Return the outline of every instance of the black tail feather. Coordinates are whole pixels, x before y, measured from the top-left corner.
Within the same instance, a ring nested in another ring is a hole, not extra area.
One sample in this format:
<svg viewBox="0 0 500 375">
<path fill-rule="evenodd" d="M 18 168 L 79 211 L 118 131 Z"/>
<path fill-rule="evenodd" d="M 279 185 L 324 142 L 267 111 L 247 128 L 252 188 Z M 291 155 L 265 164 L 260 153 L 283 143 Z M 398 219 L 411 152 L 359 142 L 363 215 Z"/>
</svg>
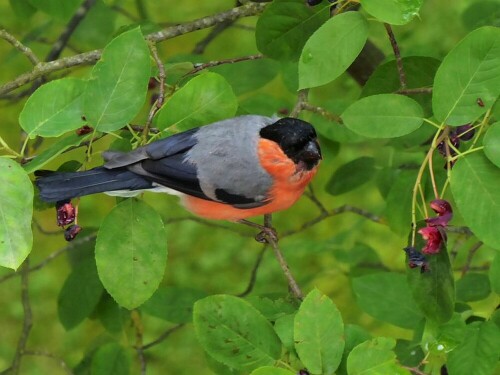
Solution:
<svg viewBox="0 0 500 375">
<path fill-rule="evenodd" d="M 43 201 L 50 202 L 56 202 L 96 193 L 120 190 L 135 190 L 151 188 L 152 186 L 151 182 L 134 173 L 122 168 L 112 169 L 107 169 L 103 167 L 98 167 L 88 171 L 76 172 L 55 172 L 48 174 L 45 170 L 41 173 L 35 173 L 37 177 L 35 183 L 40 191 L 40 197 Z"/>
</svg>

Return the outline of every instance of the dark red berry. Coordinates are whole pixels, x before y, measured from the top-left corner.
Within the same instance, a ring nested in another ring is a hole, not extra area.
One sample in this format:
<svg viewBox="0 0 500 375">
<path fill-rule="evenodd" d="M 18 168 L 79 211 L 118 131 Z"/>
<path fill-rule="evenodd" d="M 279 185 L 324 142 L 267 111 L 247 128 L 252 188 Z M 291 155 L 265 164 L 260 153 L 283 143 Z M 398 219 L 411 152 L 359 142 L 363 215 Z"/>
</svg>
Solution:
<svg viewBox="0 0 500 375">
<path fill-rule="evenodd" d="M 485 106 L 483 100 L 481 98 L 477 98 L 476 102 L 480 107 L 484 107 Z"/>
<path fill-rule="evenodd" d="M 80 136 L 91 133 L 94 130 L 93 127 L 86 125 L 85 125 L 80 128 L 76 130 L 76 134 Z"/>
<path fill-rule="evenodd" d="M 310 375 L 310 374 L 306 369 L 303 369 L 299 370 L 299 371 L 297 375 Z"/>
<path fill-rule="evenodd" d="M 475 134 L 475 130 L 470 123 L 465 125 L 459 126 L 456 129 L 456 133 L 460 140 L 465 141 L 471 140 L 474 136 Z"/>
<path fill-rule="evenodd" d="M 56 203 L 57 225 L 62 227 L 74 222 L 76 215 L 76 211 L 70 200 L 66 201 L 61 201 Z"/>
<path fill-rule="evenodd" d="M 149 80 L 148 85 L 148 90 L 150 90 L 156 88 L 158 84 L 158 81 L 153 77 L 152 76 Z"/>
<path fill-rule="evenodd" d="M 71 241 L 80 233 L 82 229 L 80 226 L 76 225 L 71 225 L 65 230 L 64 235 L 66 241 Z"/>
<path fill-rule="evenodd" d="M 323 1 L 321 0 L 306 0 L 306 3 L 311 6 L 314 6 L 319 4 Z"/>
<path fill-rule="evenodd" d="M 437 217 L 429 218 L 425 219 L 428 226 L 439 226 L 446 227 L 453 217 L 453 211 L 451 205 L 448 201 L 441 199 L 435 199 L 430 203 L 430 207 L 439 215 Z"/>
</svg>

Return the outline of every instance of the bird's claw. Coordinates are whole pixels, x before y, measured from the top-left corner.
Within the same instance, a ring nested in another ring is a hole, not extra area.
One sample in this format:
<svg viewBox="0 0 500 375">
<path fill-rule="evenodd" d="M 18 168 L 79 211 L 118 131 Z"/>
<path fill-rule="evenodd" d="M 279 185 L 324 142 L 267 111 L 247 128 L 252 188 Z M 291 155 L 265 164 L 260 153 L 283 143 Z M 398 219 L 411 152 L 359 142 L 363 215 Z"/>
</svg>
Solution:
<svg viewBox="0 0 500 375">
<path fill-rule="evenodd" d="M 277 233 L 275 229 L 270 227 L 263 227 L 262 231 L 258 233 L 255 237 L 255 240 L 260 243 L 269 243 L 276 242 L 278 241 L 278 237 Z"/>
</svg>

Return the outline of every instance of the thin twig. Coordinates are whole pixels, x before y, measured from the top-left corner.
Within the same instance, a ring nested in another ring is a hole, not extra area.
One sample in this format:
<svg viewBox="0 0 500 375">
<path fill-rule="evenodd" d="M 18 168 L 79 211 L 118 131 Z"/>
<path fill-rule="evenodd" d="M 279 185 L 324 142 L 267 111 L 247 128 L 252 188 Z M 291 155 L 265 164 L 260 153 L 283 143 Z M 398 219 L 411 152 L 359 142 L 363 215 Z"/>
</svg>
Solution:
<svg viewBox="0 0 500 375">
<path fill-rule="evenodd" d="M 300 112 L 304 109 L 304 104 L 307 103 L 308 97 L 308 89 L 303 89 L 298 92 L 297 100 L 295 105 L 290 114 L 290 118 L 291 117 L 295 118 L 299 116 Z"/>
<path fill-rule="evenodd" d="M 43 350 L 25 350 L 23 355 L 36 356 L 40 356 L 49 358 L 55 361 L 68 375 L 72 375 L 73 373 L 70 368 L 67 364 L 62 358 L 51 353 Z"/>
<path fill-rule="evenodd" d="M 304 110 L 319 114 L 321 116 L 327 119 L 328 120 L 339 123 L 339 124 L 343 124 L 343 121 L 341 117 L 337 115 L 330 112 L 323 108 L 318 106 L 314 106 L 307 102 L 304 102 L 301 109 Z"/>
<path fill-rule="evenodd" d="M 260 266 L 267 248 L 267 244 L 265 244 L 259 253 L 251 273 L 250 279 L 248 284 L 245 290 L 239 294 L 236 295 L 239 297 L 244 297 L 251 293 L 255 285 L 256 281 L 257 272 Z"/>
<path fill-rule="evenodd" d="M 217 61 L 213 61 L 205 63 L 195 64 L 195 68 L 189 72 L 185 74 L 185 76 L 190 75 L 197 73 L 202 70 L 209 68 L 214 67 L 225 64 L 231 64 L 239 62 L 254 60 L 260 59 L 264 57 L 262 54 L 254 54 L 256 55 L 252 55 L 235 58 L 221 60 Z"/>
<path fill-rule="evenodd" d="M 423 88 L 405 89 L 401 89 L 395 92 L 398 94 L 405 95 L 425 94 L 431 94 L 432 92 L 432 88 L 422 87 Z"/>
<path fill-rule="evenodd" d="M 226 21 L 234 21 L 240 18 L 257 15 L 261 13 L 265 8 L 268 5 L 264 3 L 258 3 L 250 2 L 244 5 L 214 15 L 201 18 L 191 22 L 162 30 L 151 34 L 147 36 L 147 39 L 152 41 L 157 42 L 202 29 L 211 27 Z"/>
<path fill-rule="evenodd" d="M 309 184 L 307 193 L 306 191 L 305 193 L 305 197 L 306 195 L 318 208 L 322 214 L 328 214 L 328 211 L 321 201 L 319 200 L 315 194 L 314 188 L 313 188 L 312 184 Z"/>
<path fill-rule="evenodd" d="M 402 90 L 405 90 L 407 86 L 406 78 L 405 73 L 403 67 L 402 61 L 399 48 L 391 26 L 389 24 L 385 23 L 384 24 L 385 28 L 387 32 L 395 57 L 399 75 L 400 86 Z"/>
<path fill-rule="evenodd" d="M 196 44 L 192 52 L 193 54 L 197 54 L 199 55 L 203 54 L 208 45 L 229 27 L 234 24 L 235 20 L 228 20 L 216 25 L 205 38 L 204 38 Z"/>
<path fill-rule="evenodd" d="M 290 289 L 294 296 L 299 300 L 303 300 L 303 294 L 297 282 L 293 276 L 280 248 L 278 244 L 278 240 L 274 236 L 268 235 L 266 237 L 267 241 L 273 249 L 276 257 L 281 268 L 287 280 Z M 269 229 L 273 231 L 272 222 L 272 215 L 267 213 L 264 217 L 264 226 Z"/>
<path fill-rule="evenodd" d="M 253 237 L 255 236 L 247 232 L 243 231 L 217 223 L 217 222 L 205 220 L 195 216 L 186 217 L 170 218 L 164 220 L 165 224 L 170 224 L 178 222 L 187 221 L 191 221 L 199 223 L 207 226 L 226 230 L 237 234 L 243 237 Z"/>
<path fill-rule="evenodd" d="M 479 241 L 473 245 L 470 249 L 465 263 L 462 269 L 461 273 L 461 277 L 464 277 L 466 274 L 470 269 L 473 258 L 479 248 L 483 245 L 483 241 Z"/>
<path fill-rule="evenodd" d="M 35 66 L 36 66 L 41 62 L 31 49 L 23 44 L 18 40 L 11 34 L 9 33 L 4 29 L 0 29 L 0 37 L 8 42 L 15 48 L 27 57 L 31 63 Z"/>
<path fill-rule="evenodd" d="M 150 348 L 159 344 L 165 340 L 167 338 L 173 333 L 183 327 L 186 324 L 179 324 L 177 325 L 172 327 L 167 330 L 163 333 L 156 339 L 149 343 L 142 346 L 142 350 L 144 351 L 150 349 Z"/>
<path fill-rule="evenodd" d="M 34 272 L 39 270 L 46 266 L 49 263 L 64 253 L 72 250 L 78 246 L 82 244 L 95 239 L 97 235 L 93 234 L 88 236 L 84 237 L 77 238 L 68 244 L 67 246 L 52 253 L 38 264 L 28 269 L 28 273 Z M 22 276 L 22 272 L 14 272 L 16 273 L 11 273 L 4 276 L 0 278 L 0 283 L 1 283 L 10 279 L 17 276 Z"/>
<path fill-rule="evenodd" d="M 165 94 L 165 83 L 166 75 L 163 63 L 160 58 L 155 43 L 151 42 L 150 41 L 149 45 L 151 52 L 159 71 L 158 75 L 160 83 L 160 87 L 158 97 L 155 101 L 151 108 L 146 122 L 142 131 L 142 144 L 146 144 L 148 139 L 149 131 L 152 122 L 155 115 L 162 106 L 164 102 Z"/>
<path fill-rule="evenodd" d="M 339 207 L 321 214 L 315 218 L 303 223 L 299 228 L 281 233 L 281 238 L 293 235 L 303 231 L 319 223 L 328 218 L 348 212 L 353 213 L 366 218 L 373 222 L 377 223 L 382 224 L 384 223 L 383 219 L 377 215 L 367 211 L 360 208 L 349 205 L 344 205 Z"/>
<path fill-rule="evenodd" d="M 143 326 L 140 314 L 136 309 L 131 312 L 131 318 L 133 325 L 135 329 L 135 333 L 136 339 L 135 348 L 138 355 L 141 369 L 141 375 L 146 375 L 147 364 L 144 353 L 143 340 L 144 327 Z"/>
<path fill-rule="evenodd" d="M 417 375 L 429 375 L 427 374 L 416 367 L 410 367 L 402 365 L 399 366 Z"/>
<path fill-rule="evenodd" d="M 213 15 L 201 18 L 187 23 L 169 27 L 161 31 L 150 34 L 145 38 L 154 42 L 158 42 L 173 38 L 184 34 L 210 27 L 227 20 L 235 20 L 244 17 L 253 16 L 262 12 L 266 8 L 266 3 L 255 3 L 251 2 L 246 5 Z M 19 76 L 15 79 L 1 86 L 0 87 L 0 97 L 11 91 L 50 73 L 76 66 L 94 64 L 98 61 L 102 54 L 102 50 L 94 50 L 85 53 L 69 57 L 59 59 L 55 61 L 38 64 L 36 68 L 30 72 L 25 73 Z"/>
<path fill-rule="evenodd" d="M 75 13 L 68 23 L 62 34 L 60 35 L 58 39 L 53 45 L 51 49 L 47 55 L 44 61 L 51 61 L 55 60 L 59 57 L 66 46 L 71 36 L 74 32 L 83 19 L 85 18 L 89 11 L 96 2 L 96 0 L 85 0 Z"/>
<path fill-rule="evenodd" d="M 29 292 L 29 256 L 24 262 L 23 267 L 21 271 L 21 299 L 24 313 L 23 326 L 20 338 L 18 342 L 16 353 L 12 363 L 11 372 L 12 374 L 17 375 L 19 372 L 22 357 L 24 354 L 26 346 L 33 323 L 31 306 Z"/>
</svg>

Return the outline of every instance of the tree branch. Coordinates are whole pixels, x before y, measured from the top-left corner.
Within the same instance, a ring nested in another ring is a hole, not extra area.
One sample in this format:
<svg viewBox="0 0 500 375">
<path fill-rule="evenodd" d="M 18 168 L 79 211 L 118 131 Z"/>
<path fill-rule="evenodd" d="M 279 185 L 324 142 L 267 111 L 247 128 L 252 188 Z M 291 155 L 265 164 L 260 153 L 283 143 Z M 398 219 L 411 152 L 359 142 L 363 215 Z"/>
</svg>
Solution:
<svg viewBox="0 0 500 375">
<path fill-rule="evenodd" d="M 173 333 L 183 327 L 186 324 L 179 324 L 177 325 L 172 327 L 167 330 L 156 339 L 151 342 L 147 344 L 142 346 L 143 351 L 148 349 L 161 343 Z"/>
<path fill-rule="evenodd" d="M 196 64 L 194 69 L 184 75 L 191 75 L 197 73 L 202 70 L 213 67 L 225 64 L 231 64 L 244 61 L 247 61 L 260 59 L 264 57 L 262 54 L 253 54 L 255 55 L 251 55 L 235 58 L 227 59 L 216 61 L 211 61 L 206 63 Z"/>
<path fill-rule="evenodd" d="M 211 27 L 219 23 L 229 20 L 236 20 L 243 17 L 253 16 L 262 12 L 266 8 L 266 3 L 251 3 L 223 12 L 214 15 L 201 18 L 187 23 L 169 27 L 161 31 L 150 34 L 145 39 L 155 42 L 159 42 L 202 29 Z M 97 62 L 101 56 L 103 50 L 94 50 L 85 53 L 60 59 L 55 61 L 38 64 L 33 71 L 25 73 L 21 75 L 12 81 L 0 86 L 0 97 L 14 90 L 47 74 L 62 70 L 76 66 L 93 64 Z"/>
<path fill-rule="evenodd" d="M 15 356 L 12 363 L 11 369 L 11 373 L 17 375 L 19 372 L 22 357 L 25 353 L 26 346 L 33 323 L 31 306 L 29 292 L 29 257 L 27 257 L 23 265 L 23 268 L 21 272 L 21 297 L 24 314 L 23 325 L 21 335 L 18 344 Z"/>
<path fill-rule="evenodd" d="M 250 280 L 247 287 L 246 288 L 242 293 L 236 295 L 239 297 L 244 297 L 251 293 L 255 285 L 257 274 L 257 272 L 262 262 L 265 253 L 267 249 L 267 244 L 263 246 L 263 247 L 259 253 L 251 273 Z"/>
<path fill-rule="evenodd" d="M 26 56 L 31 63 L 35 66 L 39 64 L 41 62 L 31 49 L 23 44 L 18 40 L 11 34 L 9 33 L 4 29 L 0 29 L 0 37 L 8 42 L 16 49 Z"/>
<path fill-rule="evenodd" d="M 406 78 L 404 70 L 400 53 L 399 47 L 395 38 L 392 28 L 389 24 L 385 23 L 384 22 L 384 26 L 388 35 L 396 60 L 397 67 L 399 75 L 400 86 L 402 90 L 405 90 L 407 86 Z"/>
</svg>

